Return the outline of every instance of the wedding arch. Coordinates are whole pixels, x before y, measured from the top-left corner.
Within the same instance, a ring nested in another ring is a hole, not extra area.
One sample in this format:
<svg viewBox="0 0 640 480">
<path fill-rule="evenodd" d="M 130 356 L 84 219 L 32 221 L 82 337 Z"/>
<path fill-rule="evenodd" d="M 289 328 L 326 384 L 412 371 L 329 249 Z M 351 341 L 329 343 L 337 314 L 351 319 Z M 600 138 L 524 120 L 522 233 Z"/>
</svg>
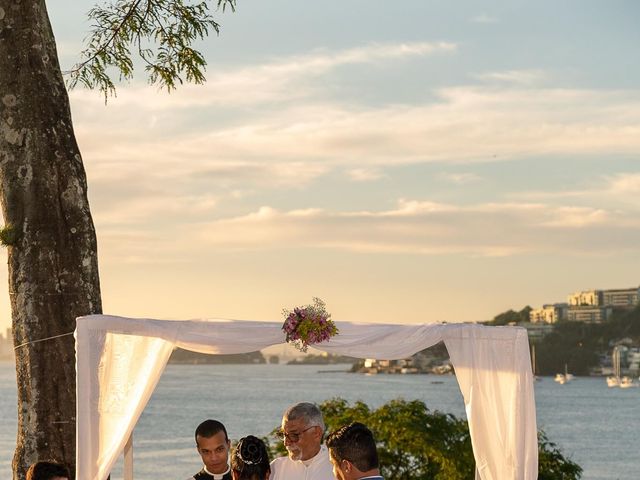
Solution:
<svg viewBox="0 0 640 480">
<path fill-rule="evenodd" d="M 230 320 L 169 320 L 139 319 L 102 315 L 79 317 L 76 325 L 77 417 L 76 478 L 84 480 L 105 480 L 120 454 L 125 450 L 125 465 L 131 453 L 130 442 L 132 431 L 157 384 L 174 347 L 210 354 L 232 354 L 256 351 L 286 341 L 280 323 Z M 341 333 L 328 341 L 313 347 L 329 353 L 384 360 L 406 358 L 441 341 L 446 345 L 464 401 L 476 465 L 476 478 L 483 480 L 537 480 L 538 462 L 537 432 L 533 381 L 526 329 L 516 327 L 490 327 L 472 324 L 424 324 L 416 325 L 336 323 Z M 124 480 L 133 474 L 129 470 Z"/>
</svg>

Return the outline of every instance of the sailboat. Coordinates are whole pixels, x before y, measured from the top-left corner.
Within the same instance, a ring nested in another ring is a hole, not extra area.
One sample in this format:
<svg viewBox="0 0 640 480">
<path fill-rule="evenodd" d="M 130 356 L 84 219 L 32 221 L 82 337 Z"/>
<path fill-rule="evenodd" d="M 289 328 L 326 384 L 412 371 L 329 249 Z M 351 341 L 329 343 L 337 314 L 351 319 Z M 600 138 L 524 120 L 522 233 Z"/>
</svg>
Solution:
<svg viewBox="0 0 640 480">
<path fill-rule="evenodd" d="M 557 383 L 562 384 L 568 383 L 574 379 L 574 375 L 568 373 L 567 365 L 565 362 L 564 369 L 564 374 L 560 373 L 556 374 L 555 378 L 554 379 Z"/>
<path fill-rule="evenodd" d="M 620 349 L 617 345 L 612 352 L 613 376 L 607 377 L 607 385 L 611 388 L 616 387 L 625 388 L 638 387 L 639 385 L 635 383 L 631 377 L 627 376 L 621 376 L 620 357 Z"/>
<path fill-rule="evenodd" d="M 611 388 L 620 386 L 621 379 L 620 370 L 620 350 L 617 345 L 613 350 L 612 354 L 613 376 L 610 376 L 606 379 L 608 387 Z"/>
</svg>

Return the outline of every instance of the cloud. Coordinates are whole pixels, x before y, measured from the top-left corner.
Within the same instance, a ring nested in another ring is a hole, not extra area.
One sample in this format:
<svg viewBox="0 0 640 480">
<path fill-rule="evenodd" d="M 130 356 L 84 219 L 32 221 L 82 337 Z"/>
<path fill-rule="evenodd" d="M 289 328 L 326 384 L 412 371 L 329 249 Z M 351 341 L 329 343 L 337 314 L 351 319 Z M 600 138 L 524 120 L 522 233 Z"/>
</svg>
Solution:
<svg viewBox="0 0 640 480">
<path fill-rule="evenodd" d="M 533 200 L 565 200 L 569 199 L 585 201 L 592 204 L 616 206 L 621 205 L 627 209 L 640 209 L 640 173 L 632 172 L 622 172 L 614 175 L 603 175 L 591 178 L 589 184 L 580 189 L 572 188 L 560 191 L 537 191 L 521 192 L 510 195 L 514 198 Z"/>
<path fill-rule="evenodd" d="M 640 173 L 623 173 L 608 177 L 608 184 L 606 189 L 610 194 L 615 196 L 622 195 L 639 195 L 636 198 L 640 199 Z"/>
<path fill-rule="evenodd" d="M 443 172 L 437 176 L 445 181 L 451 183 L 458 185 L 465 185 L 471 183 L 479 182 L 482 178 L 478 175 L 474 173 L 467 172 L 459 173 L 451 173 Z"/>
<path fill-rule="evenodd" d="M 159 112 L 176 109 L 229 107 L 240 108 L 283 101 L 290 102 L 318 91 L 309 80 L 317 81 L 319 77 L 343 66 L 372 64 L 385 65 L 398 60 L 429 55 L 454 53 L 457 49 L 457 44 L 445 42 L 409 42 L 405 43 L 375 43 L 353 48 L 333 51 L 326 50 L 316 50 L 303 55 L 289 56 L 263 63 L 208 73 L 206 83 L 202 85 L 187 84 L 169 95 L 154 88 L 140 85 L 122 86 L 118 88 L 118 97 L 110 101 L 109 110 L 128 111 L 131 107 L 140 108 L 147 112 Z M 102 105 L 104 99 L 92 91 L 75 89 L 71 95 L 74 105 L 84 104 L 87 109 L 94 110 Z"/>
<path fill-rule="evenodd" d="M 405 43 L 371 44 L 362 47 L 333 51 L 316 51 L 212 74 L 205 85 L 187 85 L 172 93 L 160 92 L 155 88 L 136 85 L 119 87 L 118 95 L 105 107 L 100 96 L 91 91 L 76 90 L 71 93 L 76 132 L 87 168 L 94 179 L 118 181 L 127 177 L 180 180 L 191 177 L 216 178 L 229 183 L 243 183 L 243 190 L 266 183 L 276 186 L 303 184 L 325 173 L 331 167 L 321 147 L 317 155 L 301 144 L 312 128 L 327 130 L 334 116 L 347 117 L 352 114 L 338 103 L 334 108 L 331 101 L 320 101 L 324 89 L 319 77 L 341 66 L 363 64 L 384 64 L 401 59 L 456 51 L 456 44 L 415 42 Z M 373 168 L 356 167 L 352 178 L 364 179 L 362 175 L 367 170 L 370 181 Z M 353 142 L 347 136 L 343 139 L 334 136 L 326 140 L 338 149 L 341 142 Z"/>
<path fill-rule="evenodd" d="M 471 20 L 469 21 L 473 23 L 488 24 L 492 24 L 500 22 L 498 21 L 500 20 L 496 17 L 485 13 L 483 13 L 469 19 Z"/>
<path fill-rule="evenodd" d="M 132 165 L 164 170 L 168 176 L 175 171 L 198 170 L 209 163 L 228 165 L 231 172 L 233 165 L 262 165 L 272 170 L 272 178 L 285 175 L 292 164 L 318 174 L 337 167 L 352 169 L 381 169 L 387 166 L 435 162 L 491 162 L 546 155 L 599 155 L 634 154 L 640 151 L 640 92 L 478 87 L 459 87 L 438 90 L 436 101 L 422 104 L 355 107 L 338 103 L 306 103 L 283 105 L 278 109 L 220 126 L 202 124 L 195 131 L 183 128 L 155 132 L 107 117 L 100 122 L 81 122 L 78 132 L 86 163 L 101 164 L 105 175 L 110 175 L 114 167 L 128 169 Z M 110 123 L 109 133 L 105 133 L 104 123 Z M 250 167 L 243 171 L 251 175 Z"/>
<path fill-rule="evenodd" d="M 357 168 L 346 171 L 351 180 L 357 182 L 369 182 L 379 180 L 385 176 L 379 169 L 369 168 Z"/>
<path fill-rule="evenodd" d="M 135 193 L 119 196 L 113 192 L 106 198 L 96 198 L 97 201 L 93 202 L 93 210 L 99 227 L 105 227 L 111 225 L 136 225 L 155 224 L 160 228 L 191 221 L 197 218 L 211 218 L 216 211 L 218 200 L 216 196 L 208 194 L 198 195 L 190 195 L 177 192 L 160 192 L 148 191 L 143 194 Z"/>
<path fill-rule="evenodd" d="M 535 85 L 545 74 L 537 70 L 513 70 L 480 74 L 481 84 L 435 89 L 422 101 L 361 103 L 345 97 L 330 97 L 321 77 L 342 66 L 383 63 L 457 51 L 454 43 L 415 42 L 378 44 L 333 51 L 325 50 L 212 73 L 204 86 L 187 86 L 169 95 L 149 87 L 121 87 L 119 96 L 104 107 L 100 96 L 83 90 L 71 92 L 77 134 L 91 178 L 118 181 L 126 175 L 187 183 L 194 179 L 209 179 L 226 188 L 248 191 L 268 185 L 304 185 L 337 168 L 347 172 L 353 181 L 373 181 L 383 176 L 385 167 L 433 162 L 467 163 L 505 161 L 526 157 L 552 155 L 614 155 L 640 152 L 640 91 L 543 88 Z"/>
<path fill-rule="evenodd" d="M 345 174 L 353 182 L 373 182 L 385 177 L 391 167 L 437 162 L 454 170 L 476 163 L 502 162 L 548 156 L 595 156 L 636 155 L 640 148 L 640 90 L 600 90 L 549 88 L 536 83 L 544 75 L 534 70 L 485 73 L 480 83 L 424 91 L 419 100 L 366 102 L 338 96 L 328 97 L 322 76 L 341 66 L 381 64 L 457 50 L 453 43 L 398 43 L 333 51 L 319 51 L 214 74 L 206 86 L 185 88 L 170 95 L 139 87 L 121 88 L 119 97 L 105 108 L 100 97 L 92 92 L 74 92 L 72 96 L 76 131 L 89 177 L 91 201 L 96 213 L 96 225 L 109 229 L 135 224 L 192 225 L 199 221 L 211 228 L 211 221 L 256 207 L 255 201 L 269 204 L 268 193 L 284 189 L 301 190 L 334 172 Z M 455 248 L 465 252 L 513 252 L 530 241 L 500 243 L 487 238 L 483 248 L 459 244 L 445 236 L 441 247 L 435 240 L 408 244 L 383 241 L 376 245 L 365 239 L 335 241 L 338 248 L 422 251 Z M 596 200 L 587 200 L 588 212 L 571 210 L 582 205 L 555 205 L 554 215 L 538 215 L 538 228 L 597 228 L 615 215 L 612 209 L 595 208 Z M 638 206 L 638 174 L 604 178 L 600 187 L 587 186 L 583 190 L 604 192 L 602 198 L 621 198 L 629 205 Z M 439 179 L 462 186 L 481 179 L 471 172 L 445 173 Z M 315 214 L 304 217 L 346 222 L 344 214 Z M 407 224 L 381 226 L 386 236 L 395 229 L 412 231 Z M 414 217 L 407 204 L 387 214 Z M 434 211 L 417 215 L 432 220 L 442 205 L 429 205 Z M 563 192 L 564 198 L 588 198 L 589 193 Z M 359 218 L 383 218 L 380 213 L 362 214 Z M 493 229 L 501 228 L 498 215 L 493 213 Z M 451 219 L 463 218 L 462 210 L 453 210 Z M 290 218 L 287 214 L 275 210 L 274 218 Z M 554 197 L 539 197 L 543 205 Z M 455 227 L 460 236 L 466 236 L 463 228 Z"/>
<path fill-rule="evenodd" d="M 261 250 L 289 248 L 334 249 L 356 252 L 431 254 L 463 254 L 473 256 L 506 256 L 537 253 L 592 254 L 608 252 L 614 249 L 636 251 L 640 249 L 639 221 L 619 213 L 586 207 L 555 207 L 542 204 L 514 203 L 490 203 L 472 206 L 463 206 L 425 201 L 400 200 L 396 209 L 384 211 L 331 212 L 319 209 L 300 211 L 282 211 L 265 206 L 250 214 L 220 220 L 201 226 L 199 240 L 215 249 L 244 250 Z"/>
<path fill-rule="evenodd" d="M 548 76 L 542 70 L 508 70 L 504 71 L 489 72 L 476 75 L 477 78 L 483 81 L 492 82 L 500 82 L 524 85 L 532 85 L 538 83 L 546 78 Z"/>
<path fill-rule="evenodd" d="M 476 86 L 440 89 L 434 102 L 411 105 L 354 106 L 337 103 L 305 103 L 283 104 L 280 108 L 225 125 L 199 125 L 196 130 L 163 126 L 168 120 L 159 120 L 156 127 L 150 128 L 138 117 L 142 110 L 131 112 L 137 125 L 107 116 L 100 121 L 79 121 L 78 136 L 90 181 L 93 204 L 105 215 L 104 223 L 159 219 L 165 212 L 179 220 L 179 211 L 194 212 L 191 205 L 202 203 L 211 209 L 227 199 L 239 198 L 285 188 L 302 189 L 334 171 L 344 171 L 354 182 L 372 182 L 383 177 L 389 167 L 434 162 L 456 164 L 499 162 L 544 156 L 627 155 L 640 152 L 640 92 L 575 90 Z M 638 205 L 638 177 L 627 175 L 602 179 L 597 194 L 618 204 Z M 443 180 L 461 185 L 479 180 L 473 173 L 440 174 Z M 556 198 L 589 198 L 589 193 L 563 192 Z M 555 194 L 530 192 L 521 198 L 551 199 Z M 134 177 L 137 192 L 127 188 Z M 118 202 L 110 198 L 117 192 L 121 193 Z"/>
</svg>

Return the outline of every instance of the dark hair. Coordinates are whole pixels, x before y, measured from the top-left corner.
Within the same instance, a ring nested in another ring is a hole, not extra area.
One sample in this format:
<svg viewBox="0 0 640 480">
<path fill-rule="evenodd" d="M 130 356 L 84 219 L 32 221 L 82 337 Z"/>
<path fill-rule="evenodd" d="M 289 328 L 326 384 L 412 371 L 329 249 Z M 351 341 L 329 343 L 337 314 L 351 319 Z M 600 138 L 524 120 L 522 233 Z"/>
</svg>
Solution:
<svg viewBox="0 0 640 480">
<path fill-rule="evenodd" d="M 69 471 L 65 466 L 59 463 L 40 461 L 30 466 L 26 473 L 26 480 L 49 480 L 55 477 L 61 477 L 69 479 L 71 478 Z"/>
<path fill-rule="evenodd" d="M 215 435 L 220 432 L 224 432 L 225 437 L 225 441 L 229 441 L 228 436 L 225 426 L 220 422 L 216 420 L 208 419 L 201 423 L 196 429 L 195 433 L 196 445 L 197 443 L 197 437 L 200 436 L 205 438 L 209 438 Z"/>
<path fill-rule="evenodd" d="M 270 458 L 266 446 L 262 440 L 254 436 L 249 435 L 239 440 L 234 449 L 231 458 L 231 469 L 238 474 L 239 480 L 264 480 L 270 470 Z"/>
<path fill-rule="evenodd" d="M 333 458 L 339 462 L 343 460 L 347 460 L 353 464 L 357 469 L 363 472 L 378 468 L 379 464 L 375 440 L 371 431 L 363 424 L 358 422 L 354 422 L 333 432 L 327 437 L 326 444 L 330 451 Z"/>
</svg>

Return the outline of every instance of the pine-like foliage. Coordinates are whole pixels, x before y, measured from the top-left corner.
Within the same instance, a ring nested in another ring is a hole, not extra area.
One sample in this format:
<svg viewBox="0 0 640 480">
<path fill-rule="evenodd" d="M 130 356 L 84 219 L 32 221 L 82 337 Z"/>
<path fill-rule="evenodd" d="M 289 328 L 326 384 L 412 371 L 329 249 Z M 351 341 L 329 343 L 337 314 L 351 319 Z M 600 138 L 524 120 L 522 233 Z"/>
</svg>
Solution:
<svg viewBox="0 0 640 480">
<path fill-rule="evenodd" d="M 88 17 L 93 22 L 91 32 L 86 41 L 87 47 L 81 54 L 81 61 L 68 72 L 68 84 L 71 89 L 79 83 L 90 89 L 99 89 L 106 96 L 115 94 L 115 86 L 112 77 L 113 72 L 119 75 L 120 80 L 129 80 L 133 78 L 135 59 L 140 59 L 148 76 L 149 83 L 156 84 L 170 91 L 185 81 L 198 84 L 203 82 L 206 62 L 202 53 L 193 47 L 195 41 L 204 39 L 212 29 L 218 34 L 220 26 L 210 14 L 207 2 L 194 3 L 187 0 L 113 0 L 89 10 Z M 228 7 L 235 11 L 235 0 L 217 0 L 217 8 L 224 10 Z"/>
</svg>

